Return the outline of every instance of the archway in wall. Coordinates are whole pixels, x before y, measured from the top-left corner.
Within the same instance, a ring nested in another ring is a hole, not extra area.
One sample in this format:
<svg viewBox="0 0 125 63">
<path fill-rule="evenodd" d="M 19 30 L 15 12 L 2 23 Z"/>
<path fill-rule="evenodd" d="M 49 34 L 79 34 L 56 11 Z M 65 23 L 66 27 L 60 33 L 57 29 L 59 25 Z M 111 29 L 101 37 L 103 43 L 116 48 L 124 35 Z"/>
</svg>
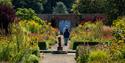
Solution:
<svg viewBox="0 0 125 63">
<path fill-rule="evenodd" d="M 63 34 L 66 28 L 67 29 L 70 31 L 71 29 L 71 21 L 69 20 L 60 20 L 59 23 L 59 27 L 58 25 L 60 32 L 60 34 Z"/>
</svg>

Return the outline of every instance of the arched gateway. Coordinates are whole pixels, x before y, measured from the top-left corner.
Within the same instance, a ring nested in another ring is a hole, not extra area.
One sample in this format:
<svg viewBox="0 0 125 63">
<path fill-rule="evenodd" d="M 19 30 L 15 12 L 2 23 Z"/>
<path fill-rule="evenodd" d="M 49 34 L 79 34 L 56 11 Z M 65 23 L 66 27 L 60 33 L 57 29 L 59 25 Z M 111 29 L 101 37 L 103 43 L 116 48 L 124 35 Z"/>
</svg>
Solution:
<svg viewBox="0 0 125 63">
<path fill-rule="evenodd" d="M 76 27 L 79 23 L 79 16 L 74 14 L 61 14 L 57 15 L 56 13 L 56 15 L 50 14 L 41 14 L 39 15 L 41 19 L 42 18 L 44 20 L 51 22 L 51 25 L 54 27 L 59 29 L 61 34 L 65 31 L 66 28 L 70 29 L 68 30 L 70 31 L 72 27 Z"/>
</svg>

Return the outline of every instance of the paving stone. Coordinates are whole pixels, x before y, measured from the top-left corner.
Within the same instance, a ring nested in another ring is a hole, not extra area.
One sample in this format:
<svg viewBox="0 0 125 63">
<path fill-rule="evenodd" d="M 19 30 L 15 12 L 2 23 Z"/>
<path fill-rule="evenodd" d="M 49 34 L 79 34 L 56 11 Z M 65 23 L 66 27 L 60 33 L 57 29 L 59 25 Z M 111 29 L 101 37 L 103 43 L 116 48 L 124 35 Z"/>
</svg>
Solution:
<svg viewBox="0 0 125 63">
<path fill-rule="evenodd" d="M 42 59 L 41 59 L 40 63 L 76 63 L 75 58 L 74 60 L 75 54 L 74 53 L 70 54 L 72 53 L 68 54 L 56 54 L 46 53 L 48 54 L 44 54 Z M 41 54 L 41 56 L 42 56 L 42 55 Z"/>
</svg>

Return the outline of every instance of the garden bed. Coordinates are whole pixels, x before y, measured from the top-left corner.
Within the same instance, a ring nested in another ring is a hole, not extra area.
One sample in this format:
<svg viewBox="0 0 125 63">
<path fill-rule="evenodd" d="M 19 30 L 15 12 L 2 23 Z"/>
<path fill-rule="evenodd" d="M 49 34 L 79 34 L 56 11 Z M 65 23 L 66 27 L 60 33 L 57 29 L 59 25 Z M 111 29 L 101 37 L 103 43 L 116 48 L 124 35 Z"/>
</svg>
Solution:
<svg viewBox="0 0 125 63">
<path fill-rule="evenodd" d="M 94 46 L 99 44 L 99 42 L 74 42 L 73 45 L 73 50 L 76 50 L 77 46 Z"/>
</svg>

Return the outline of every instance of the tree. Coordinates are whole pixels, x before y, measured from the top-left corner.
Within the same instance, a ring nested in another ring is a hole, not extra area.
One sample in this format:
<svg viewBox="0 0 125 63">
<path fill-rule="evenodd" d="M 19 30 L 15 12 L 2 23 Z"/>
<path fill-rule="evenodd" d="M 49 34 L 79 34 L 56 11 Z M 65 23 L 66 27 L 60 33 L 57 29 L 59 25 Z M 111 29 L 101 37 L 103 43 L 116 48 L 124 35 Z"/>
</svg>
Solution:
<svg viewBox="0 0 125 63">
<path fill-rule="evenodd" d="M 106 5 L 107 10 L 107 14 L 109 19 L 108 24 L 112 24 L 112 22 L 120 16 L 124 16 L 125 14 L 125 10 L 124 12 L 125 8 L 125 3 L 124 5 L 125 0 L 108 0 L 107 3 L 107 7 Z"/>
<path fill-rule="evenodd" d="M 33 8 L 31 9 L 35 10 L 36 13 L 42 13 L 44 9 L 43 7 L 43 3 L 44 4 L 46 0 L 12 0 L 12 2 L 14 6 L 14 8 Z"/>
<path fill-rule="evenodd" d="M 10 0 L 0 0 L 0 4 L 9 5 L 7 6 L 12 7 L 12 1 Z"/>
<path fill-rule="evenodd" d="M 125 3 L 124 5 L 125 0 L 76 0 L 75 4 L 73 4 L 72 9 L 73 12 L 76 13 L 105 13 L 107 15 L 108 19 L 108 20 L 106 24 L 111 25 L 113 21 L 114 20 L 118 18 L 116 17 L 123 16 L 125 15 L 125 10 L 124 12 L 125 8 Z"/>
<path fill-rule="evenodd" d="M 6 34 L 7 35 L 10 31 L 9 32 L 9 27 L 12 22 L 14 22 L 15 16 L 16 18 L 15 11 L 13 8 L 10 0 L 1 0 L 0 3 L 0 29 L 1 29 L 0 33 L 2 34 Z M 4 32 L 4 30 L 5 30 L 5 31 Z"/>
<path fill-rule="evenodd" d="M 68 12 L 66 6 L 62 3 L 64 2 L 57 2 L 57 4 L 55 8 L 53 10 L 53 14 L 68 14 Z"/>
<path fill-rule="evenodd" d="M 76 0 L 59 0 L 62 2 L 66 5 L 68 12 L 70 12 L 72 8 L 72 6 L 75 1 Z"/>
<path fill-rule="evenodd" d="M 72 8 L 72 6 L 75 0 L 47 0 L 47 1 L 44 5 L 44 13 L 49 13 L 50 15 L 53 11 L 53 7 L 55 7 L 57 2 L 63 2 L 64 4 L 67 8 L 68 12 L 70 12 Z"/>
<path fill-rule="evenodd" d="M 47 1 L 44 5 L 44 13 L 51 14 L 53 11 L 53 7 L 55 7 L 57 2 L 59 1 L 57 0 L 47 0 Z"/>
<path fill-rule="evenodd" d="M 86 13 L 104 13 L 106 9 L 105 8 L 106 1 L 104 0 L 76 0 L 75 4 L 71 7 L 74 7 L 72 8 L 73 12 Z"/>
<path fill-rule="evenodd" d="M 37 16 L 36 15 L 35 11 L 30 8 L 29 9 L 25 8 L 17 8 L 17 9 L 16 13 L 17 17 L 21 18 L 23 20 L 24 19 L 25 20 L 29 20 L 33 18 L 33 16 Z"/>
</svg>

